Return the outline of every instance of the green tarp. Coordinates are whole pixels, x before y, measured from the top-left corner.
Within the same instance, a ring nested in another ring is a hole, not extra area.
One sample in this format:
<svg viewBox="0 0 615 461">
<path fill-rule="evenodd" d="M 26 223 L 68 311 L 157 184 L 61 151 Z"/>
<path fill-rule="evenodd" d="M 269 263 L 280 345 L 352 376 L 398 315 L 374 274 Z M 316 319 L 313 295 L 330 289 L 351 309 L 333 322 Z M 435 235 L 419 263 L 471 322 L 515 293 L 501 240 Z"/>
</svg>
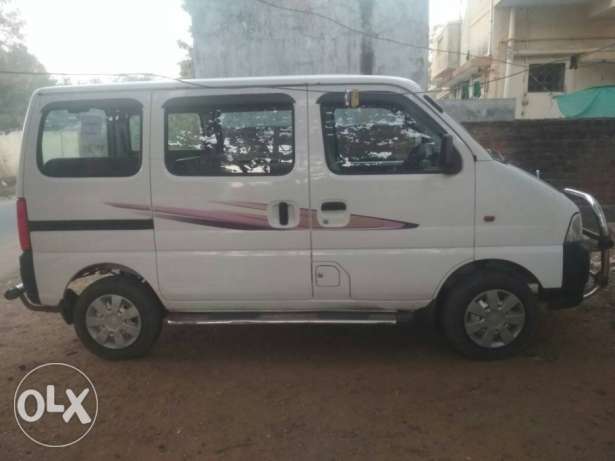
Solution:
<svg viewBox="0 0 615 461">
<path fill-rule="evenodd" d="M 590 88 L 573 93 L 561 95 L 556 97 L 560 111 L 566 118 L 615 118 L 615 86 L 602 86 Z"/>
</svg>

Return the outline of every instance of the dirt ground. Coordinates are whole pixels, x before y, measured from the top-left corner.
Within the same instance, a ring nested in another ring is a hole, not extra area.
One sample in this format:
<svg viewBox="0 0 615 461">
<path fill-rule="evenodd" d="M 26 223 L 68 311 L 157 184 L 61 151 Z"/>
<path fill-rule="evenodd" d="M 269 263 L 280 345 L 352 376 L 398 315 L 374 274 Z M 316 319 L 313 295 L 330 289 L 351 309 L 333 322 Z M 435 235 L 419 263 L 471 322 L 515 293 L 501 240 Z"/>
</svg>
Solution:
<svg viewBox="0 0 615 461">
<path fill-rule="evenodd" d="M 194 460 L 198 459 L 263 460 L 343 459 L 466 460 L 615 460 L 615 290 L 610 290 L 577 310 L 545 313 L 536 343 L 524 356 L 503 362 L 471 362 L 453 353 L 435 331 L 419 323 L 408 326 L 349 327 L 301 326 L 222 327 L 166 327 L 153 353 L 143 360 L 113 363 L 100 360 L 82 348 L 71 327 L 66 326 L 58 315 L 30 313 L 16 302 L 0 304 L 0 460 Z M 93 429 L 80 443 L 64 449 L 43 449 L 22 435 L 13 416 L 13 395 L 20 379 L 37 365 L 56 360 L 80 367 L 93 380 L 99 396 L 99 416 Z"/>
</svg>

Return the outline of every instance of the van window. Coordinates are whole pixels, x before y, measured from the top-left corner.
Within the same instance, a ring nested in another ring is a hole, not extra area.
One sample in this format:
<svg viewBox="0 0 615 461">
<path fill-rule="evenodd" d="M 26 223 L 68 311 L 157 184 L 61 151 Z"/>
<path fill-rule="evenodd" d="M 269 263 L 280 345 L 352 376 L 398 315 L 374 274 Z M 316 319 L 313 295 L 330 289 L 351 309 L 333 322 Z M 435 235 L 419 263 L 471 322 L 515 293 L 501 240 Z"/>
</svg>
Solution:
<svg viewBox="0 0 615 461">
<path fill-rule="evenodd" d="M 292 170 L 294 163 L 293 105 L 289 105 L 216 105 L 206 104 L 184 108 L 173 108 L 167 109 L 165 162 L 169 171 L 175 175 L 186 176 L 264 176 L 284 175 Z"/>
<path fill-rule="evenodd" d="M 116 105 L 103 102 L 90 104 L 79 102 L 65 105 L 55 104 L 44 111 L 38 153 L 38 162 L 41 173 L 53 177 L 119 177 L 132 176 L 139 170 L 141 161 L 141 108 L 137 105 Z"/>
<path fill-rule="evenodd" d="M 131 115 L 129 118 L 130 150 L 133 152 L 141 152 L 141 115 Z"/>
<path fill-rule="evenodd" d="M 379 100 L 373 97 L 362 97 L 366 100 L 357 108 L 347 107 L 342 103 L 335 102 L 331 103 L 322 102 L 321 107 L 326 159 L 330 170 L 337 174 L 393 174 L 436 173 L 440 172 L 441 129 L 424 113 L 408 104 L 395 103 L 390 96 Z"/>
</svg>

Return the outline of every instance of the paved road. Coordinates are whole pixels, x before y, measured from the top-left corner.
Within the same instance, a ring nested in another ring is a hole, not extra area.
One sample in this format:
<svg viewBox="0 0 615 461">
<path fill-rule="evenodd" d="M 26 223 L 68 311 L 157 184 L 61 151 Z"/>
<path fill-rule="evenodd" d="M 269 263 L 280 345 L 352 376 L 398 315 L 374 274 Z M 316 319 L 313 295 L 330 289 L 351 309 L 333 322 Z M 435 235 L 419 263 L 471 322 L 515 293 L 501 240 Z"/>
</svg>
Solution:
<svg viewBox="0 0 615 461">
<path fill-rule="evenodd" d="M 0 200 L 0 277 L 10 275 L 14 273 L 18 270 L 18 264 L 19 246 L 16 225 L 16 221 L 15 200 Z"/>
<path fill-rule="evenodd" d="M 0 199 L 0 243 L 10 239 L 16 236 L 16 219 L 15 200 L 6 200 Z"/>
</svg>

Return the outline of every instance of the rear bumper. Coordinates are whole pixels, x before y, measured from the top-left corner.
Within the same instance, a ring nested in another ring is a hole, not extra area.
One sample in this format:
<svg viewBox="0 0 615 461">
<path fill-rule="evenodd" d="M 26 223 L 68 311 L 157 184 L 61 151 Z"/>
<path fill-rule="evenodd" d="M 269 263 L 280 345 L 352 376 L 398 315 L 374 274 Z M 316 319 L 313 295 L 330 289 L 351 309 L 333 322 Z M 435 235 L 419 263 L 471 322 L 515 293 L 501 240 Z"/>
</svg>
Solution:
<svg viewBox="0 0 615 461">
<path fill-rule="evenodd" d="M 14 300 L 19 298 L 27 309 L 39 312 L 50 312 L 57 313 L 62 312 L 62 305 L 54 306 L 48 306 L 40 304 L 40 300 L 37 287 L 34 270 L 33 256 L 31 251 L 24 251 L 19 259 L 20 265 L 20 273 L 22 282 L 7 290 L 4 294 L 5 299 L 10 300 Z"/>
<path fill-rule="evenodd" d="M 33 256 L 32 251 L 24 251 L 19 258 L 20 268 L 20 273 L 24 291 L 30 301 L 36 304 L 40 303 L 39 295 L 35 276 Z"/>
</svg>

